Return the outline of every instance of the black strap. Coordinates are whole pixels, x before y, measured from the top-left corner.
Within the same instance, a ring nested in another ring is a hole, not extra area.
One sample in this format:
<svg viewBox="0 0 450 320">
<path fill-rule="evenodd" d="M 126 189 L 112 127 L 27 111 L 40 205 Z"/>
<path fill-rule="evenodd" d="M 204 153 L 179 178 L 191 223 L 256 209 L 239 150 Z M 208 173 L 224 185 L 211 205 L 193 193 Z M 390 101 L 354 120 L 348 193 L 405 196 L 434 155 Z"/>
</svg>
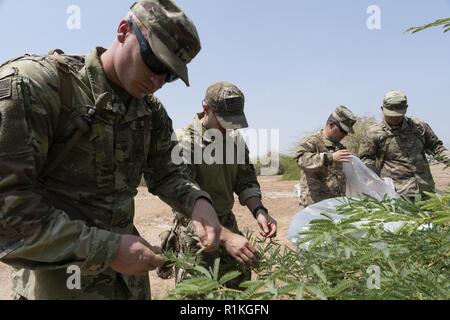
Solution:
<svg viewBox="0 0 450 320">
<path fill-rule="evenodd" d="M 49 161 L 39 175 L 40 178 L 44 178 L 56 169 L 64 160 L 75 145 L 77 144 L 81 137 L 91 131 L 90 123 L 97 112 L 100 112 L 106 105 L 109 95 L 108 93 L 104 93 L 98 97 L 95 102 L 95 106 L 90 108 L 86 115 L 79 115 L 73 107 L 73 99 L 72 76 L 70 67 L 60 55 L 60 51 L 55 50 L 55 52 L 48 57 L 55 61 L 57 66 L 60 82 L 60 96 L 62 109 L 58 127 L 56 134 L 56 138 L 61 132 L 66 124 L 67 126 L 70 118 L 70 125 L 72 125 L 76 128 L 76 132 L 64 146 L 62 150 L 53 160 Z M 75 114 L 72 118 L 72 113 L 77 113 Z"/>
</svg>

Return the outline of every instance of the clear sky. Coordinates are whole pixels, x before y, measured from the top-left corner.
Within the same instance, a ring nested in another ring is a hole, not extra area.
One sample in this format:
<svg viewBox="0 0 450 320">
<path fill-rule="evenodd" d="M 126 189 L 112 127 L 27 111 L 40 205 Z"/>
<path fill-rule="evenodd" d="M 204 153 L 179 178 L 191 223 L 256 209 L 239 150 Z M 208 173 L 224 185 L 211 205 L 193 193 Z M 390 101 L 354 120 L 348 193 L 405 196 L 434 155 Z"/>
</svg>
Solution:
<svg viewBox="0 0 450 320">
<path fill-rule="evenodd" d="M 380 117 L 379 107 L 385 92 L 391 89 L 399 89 L 407 92 L 410 108 L 408 113 L 428 122 L 446 145 L 450 146 L 450 33 L 444 34 L 439 27 L 413 35 L 403 33 L 407 28 L 450 16 L 450 0 L 309 0 L 282 0 L 278 1 L 258 0 L 177 0 L 178 4 L 186 11 L 198 28 L 203 48 L 200 54 L 190 65 L 191 88 L 185 88 L 181 81 L 166 86 L 156 94 L 164 103 L 173 120 L 175 128 L 181 128 L 191 122 L 195 112 L 199 112 L 206 87 L 212 82 L 226 80 L 237 84 L 246 94 L 246 112 L 251 128 L 280 129 L 280 146 L 282 151 L 288 151 L 297 138 L 322 126 L 330 113 L 339 104 L 346 105 L 357 114 Z M 44 53 L 53 47 L 62 49 L 67 53 L 86 53 L 96 46 L 108 47 L 112 43 L 118 23 L 125 16 L 132 1 L 80 0 L 0 0 L 0 21 L 4 24 L 0 49 L 0 61 L 26 53 Z M 371 4 L 380 7 L 380 30 L 369 30 L 366 23 L 371 15 L 366 11 Z M 80 7 L 80 29 L 69 29 L 66 24 L 71 15 L 66 12 L 70 4 Z"/>
</svg>

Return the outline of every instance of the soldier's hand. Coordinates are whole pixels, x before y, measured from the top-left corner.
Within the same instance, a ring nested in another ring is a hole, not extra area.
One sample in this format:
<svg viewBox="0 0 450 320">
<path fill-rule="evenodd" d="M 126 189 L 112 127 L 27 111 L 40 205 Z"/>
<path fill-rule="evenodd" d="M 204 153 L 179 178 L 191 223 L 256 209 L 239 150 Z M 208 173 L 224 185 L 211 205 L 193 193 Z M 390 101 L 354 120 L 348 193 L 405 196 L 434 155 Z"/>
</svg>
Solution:
<svg viewBox="0 0 450 320">
<path fill-rule="evenodd" d="M 249 242 L 246 238 L 238 234 L 232 232 L 226 228 L 222 227 L 221 244 L 234 259 L 241 264 L 248 266 L 255 266 L 257 263 L 257 251 Z"/>
<path fill-rule="evenodd" d="M 352 153 L 347 150 L 340 150 L 333 153 L 333 161 L 339 163 L 346 163 L 350 162 L 352 154 Z"/>
<path fill-rule="evenodd" d="M 206 199 L 201 198 L 196 201 L 192 214 L 192 223 L 196 233 L 200 240 L 200 244 L 204 247 L 206 252 L 214 251 L 218 248 L 219 244 L 221 229 L 221 225 L 217 217 L 217 215 L 214 209 L 211 205 Z"/>
<path fill-rule="evenodd" d="M 118 252 L 116 256 L 113 260 L 110 266 L 116 272 L 126 275 L 144 275 L 153 270 L 163 265 L 164 260 L 161 256 L 157 255 L 151 250 L 151 246 L 147 241 L 140 237 L 131 235 L 122 235 Z"/>
<path fill-rule="evenodd" d="M 277 221 L 266 213 L 261 211 L 257 216 L 256 220 L 261 230 L 260 232 L 261 236 L 265 237 L 266 238 L 271 238 L 276 236 L 277 232 Z"/>
</svg>

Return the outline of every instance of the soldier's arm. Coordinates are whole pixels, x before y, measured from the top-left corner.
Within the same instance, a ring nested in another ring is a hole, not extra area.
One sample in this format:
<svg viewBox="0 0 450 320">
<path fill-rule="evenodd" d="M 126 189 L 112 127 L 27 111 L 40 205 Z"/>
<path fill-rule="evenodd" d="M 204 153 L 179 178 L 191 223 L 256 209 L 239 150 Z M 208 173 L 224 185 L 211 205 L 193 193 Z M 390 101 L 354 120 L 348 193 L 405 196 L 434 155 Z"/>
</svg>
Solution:
<svg viewBox="0 0 450 320">
<path fill-rule="evenodd" d="M 241 205 L 247 206 L 251 213 L 257 208 L 263 206 L 262 199 L 262 195 L 259 183 L 258 183 L 255 169 L 253 165 L 250 161 L 249 151 L 243 140 L 239 140 L 243 142 L 240 144 L 242 148 L 245 146 L 245 160 L 243 164 L 238 164 L 238 169 L 236 183 L 234 187 L 234 191 L 238 196 Z M 268 212 L 264 212 L 260 211 L 256 218 L 256 220 L 261 230 L 260 234 L 265 237 L 272 237 L 276 235 L 277 229 L 277 222 L 270 216 Z"/>
<path fill-rule="evenodd" d="M 79 265 L 83 274 L 96 274 L 107 268 L 117 252 L 120 240 L 120 235 L 103 230 L 86 226 L 82 221 L 71 221 L 67 214 L 45 202 L 35 188 L 36 180 L 46 160 L 47 154 L 59 115 L 60 104 L 57 92 L 58 83 L 48 84 L 48 79 L 39 79 L 43 75 L 39 72 L 32 78 L 15 75 L 1 79 L 1 86 L 5 89 L 0 97 L 0 245 L 0 257 L 2 262 L 21 268 L 36 269 L 48 269 L 59 268 L 69 265 Z"/>
<path fill-rule="evenodd" d="M 195 153 L 195 147 L 192 138 L 191 134 L 194 134 L 187 128 L 181 135 L 178 139 L 178 143 L 177 148 L 181 154 L 180 156 L 183 160 L 181 165 L 184 165 L 186 174 L 192 181 L 196 181 L 195 160 L 194 151 Z"/>
<path fill-rule="evenodd" d="M 261 199 L 262 197 L 260 186 L 257 180 L 255 168 L 254 167 L 250 160 L 249 151 L 245 143 L 242 143 L 237 145 L 244 149 L 244 163 L 238 164 L 238 169 L 236 183 L 234 187 L 234 192 L 238 195 L 239 199 L 241 205 L 246 205 L 248 200 L 251 198 L 256 198 Z"/>
<path fill-rule="evenodd" d="M 173 148 L 177 147 L 177 139 L 174 133 L 171 121 L 162 105 L 155 101 L 152 102 L 157 104 L 153 111 L 153 124 L 150 151 L 144 171 L 144 177 L 150 192 L 158 196 L 165 202 L 173 208 L 189 217 L 191 216 L 196 201 L 200 198 L 205 198 L 211 203 L 213 203 L 208 193 L 202 191 L 194 181 L 190 177 L 193 172 L 193 167 L 187 167 L 186 165 L 174 164 L 172 157 L 172 152 Z"/>
<path fill-rule="evenodd" d="M 425 152 L 435 157 L 438 161 L 443 162 L 449 164 L 450 162 L 450 152 L 444 147 L 443 143 L 437 136 L 431 128 L 427 123 L 421 123 L 424 129 L 425 145 Z"/>
<path fill-rule="evenodd" d="M 300 146 L 294 158 L 296 161 L 299 168 L 305 171 L 309 171 L 311 172 L 319 170 L 327 166 L 333 162 L 333 154 L 330 152 L 325 152 L 319 153 L 316 149 L 311 141 L 307 140 L 300 144 Z"/>
<path fill-rule="evenodd" d="M 377 161 L 378 153 L 378 148 L 376 140 L 376 138 L 373 134 L 369 133 L 363 138 L 358 151 L 358 156 L 369 169 L 378 174 L 376 165 Z"/>
</svg>

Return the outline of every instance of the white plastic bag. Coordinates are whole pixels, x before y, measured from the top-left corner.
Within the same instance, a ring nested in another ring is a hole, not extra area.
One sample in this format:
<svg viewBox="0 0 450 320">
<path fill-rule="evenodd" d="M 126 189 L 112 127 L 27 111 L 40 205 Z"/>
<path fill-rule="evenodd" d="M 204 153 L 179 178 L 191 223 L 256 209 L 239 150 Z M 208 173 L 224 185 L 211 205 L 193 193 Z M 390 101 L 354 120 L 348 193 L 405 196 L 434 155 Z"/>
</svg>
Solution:
<svg viewBox="0 0 450 320">
<path fill-rule="evenodd" d="M 391 198 L 397 198 L 400 196 L 396 193 L 392 178 L 386 178 L 382 179 L 366 166 L 364 164 L 359 158 L 352 156 L 350 163 L 343 163 L 343 170 L 346 180 L 346 197 L 363 198 L 366 194 L 378 200 L 382 200 L 387 195 Z"/>
<path fill-rule="evenodd" d="M 344 217 L 336 212 L 336 208 L 345 203 L 347 198 L 352 198 L 361 199 L 368 195 L 378 200 L 382 200 L 386 195 L 391 198 L 398 198 L 399 196 L 395 191 L 392 179 L 387 178 L 383 180 L 377 176 L 374 172 L 367 168 L 359 158 L 352 156 L 350 163 L 344 164 L 343 169 L 346 179 L 346 197 L 342 197 L 329 199 L 316 203 L 298 212 L 293 218 L 288 230 L 288 239 L 294 242 L 300 239 L 299 232 L 306 231 L 309 229 L 311 220 L 322 219 L 327 219 L 321 213 L 325 213 L 336 221 L 338 221 Z M 399 229 L 404 224 L 399 222 L 393 222 L 384 224 L 385 229 L 392 231 Z M 300 248 L 307 249 L 308 243 L 300 245 Z M 354 225 L 360 224 L 365 222 L 359 222 Z"/>
<path fill-rule="evenodd" d="M 295 215 L 292 220 L 288 230 L 288 239 L 295 243 L 304 237 L 298 233 L 309 230 L 311 220 L 332 218 L 335 223 L 339 221 L 345 216 L 335 213 L 337 212 L 336 208 L 341 205 L 347 203 L 348 198 L 344 197 L 334 198 L 321 201 L 310 206 L 302 210 Z M 383 224 L 384 229 L 391 232 L 395 232 L 401 228 L 406 222 L 395 221 L 393 222 L 388 222 Z M 300 249 L 308 250 L 309 246 L 309 241 L 296 246 Z M 367 221 L 360 221 L 352 223 L 355 227 L 362 225 Z M 362 238 L 365 234 L 362 233 L 357 235 Z M 327 216 L 322 215 L 324 212 Z"/>
<path fill-rule="evenodd" d="M 288 239 L 294 242 L 299 239 L 299 232 L 307 231 L 310 227 L 309 223 L 313 220 L 320 219 L 327 219 L 320 213 L 325 213 L 329 216 L 333 218 L 334 221 L 339 221 L 343 216 L 336 213 L 336 207 L 340 206 L 346 202 L 346 198 L 332 198 L 314 204 L 300 211 L 295 215 L 291 221 L 288 231 Z"/>
</svg>

